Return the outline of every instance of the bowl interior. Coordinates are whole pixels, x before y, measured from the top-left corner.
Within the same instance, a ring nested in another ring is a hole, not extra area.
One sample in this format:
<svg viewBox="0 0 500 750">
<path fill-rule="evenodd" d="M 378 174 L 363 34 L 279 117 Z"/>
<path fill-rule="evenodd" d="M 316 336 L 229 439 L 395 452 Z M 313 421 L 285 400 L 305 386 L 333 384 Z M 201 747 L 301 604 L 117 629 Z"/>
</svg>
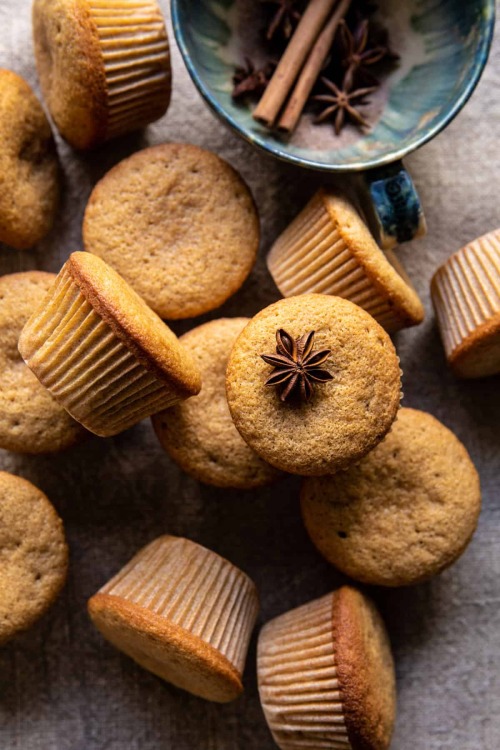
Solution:
<svg viewBox="0 0 500 750">
<path fill-rule="evenodd" d="M 368 110 L 372 128 L 370 134 L 363 134 L 351 126 L 346 127 L 340 137 L 336 137 L 330 124 L 312 125 L 313 115 L 306 113 L 292 139 L 274 135 L 254 121 L 248 105 L 235 103 L 231 98 L 232 78 L 235 66 L 241 64 L 246 55 L 258 64 L 265 59 L 262 43 L 262 13 L 259 0 L 172 0 L 172 11 L 175 34 L 190 73 L 198 88 L 217 114 L 246 139 L 281 158 L 311 167 L 332 171 L 352 171 L 384 164 L 403 156 L 431 138 L 448 123 L 463 105 L 475 87 L 487 59 L 494 24 L 495 0 L 380 0 L 377 17 L 388 30 L 391 46 L 400 56 L 400 62 L 385 79 Z"/>
</svg>

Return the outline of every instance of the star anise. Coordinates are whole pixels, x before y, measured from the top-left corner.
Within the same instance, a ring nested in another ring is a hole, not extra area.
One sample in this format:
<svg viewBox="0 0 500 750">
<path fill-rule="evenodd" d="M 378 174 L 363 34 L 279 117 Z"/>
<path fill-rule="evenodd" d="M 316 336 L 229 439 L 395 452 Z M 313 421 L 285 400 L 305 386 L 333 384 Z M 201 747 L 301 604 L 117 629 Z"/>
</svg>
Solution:
<svg viewBox="0 0 500 750">
<path fill-rule="evenodd" d="M 372 85 L 378 85 L 379 82 L 369 69 L 370 66 L 374 65 L 385 57 L 387 50 L 381 46 L 369 47 L 369 24 L 368 19 L 363 19 L 356 27 L 353 32 L 343 20 L 339 28 L 339 35 L 342 52 L 342 65 L 347 71 L 347 86 L 352 87 L 355 78 L 358 77 L 364 81 L 368 82 Z"/>
<path fill-rule="evenodd" d="M 347 70 L 346 84 L 351 89 L 355 80 L 371 85 L 380 85 L 378 80 L 373 74 L 369 68 L 384 60 L 397 60 L 398 56 L 393 53 L 386 44 L 381 41 L 373 46 L 371 28 L 368 19 L 364 18 L 352 32 L 344 19 L 339 28 L 340 55 L 343 67 Z"/>
<path fill-rule="evenodd" d="M 249 95 L 253 95 L 260 97 L 264 92 L 273 74 L 276 64 L 270 60 L 263 68 L 257 70 L 254 64 L 249 58 L 245 58 L 245 66 L 238 66 L 235 71 L 233 78 L 234 87 L 232 93 L 232 98 L 236 100 Z"/>
<path fill-rule="evenodd" d="M 278 8 L 270 23 L 266 33 L 266 37 L 269 41 L 273 39 L 278 30 L 281 30 L 283 36 L 286 40 L 290 39 L 298 22 L 301 20 L 301 14 L 297 7 L 297 0 L 261 0 L 263 3 L 276 5 Z"/>
<path fill-rule="evenodd" d="M 281 401 L 297 395 L 306 402 L 312 397 L 314 382 L 324 383 L 333 379 L 332 375 L 321 367 L 331 355 L 331 350 L 313 351 L 315 331 L 311 331 L 295 339 L 283 329 L 279 329 L 276 333 L 276 354 L 260 355 L 267 364 L 274 366 L 274 370 L 264 383 L 269 386 L 284 386 L 280 396 Z"/>
<path fill-rule="evenodd" d="M 358 107 L 366 104 L 365 98 L 376 90 L 376 86 L 351 90 L 349 88 L 345 77 L 341 88 L 327 78 L 322 77 L 321 81 L 330 93 L 322 94 L 314 96 L 312 100 L 324 103 L 328 105 L 314 121 L 316 124 L 322 123 L 331 118 L 334 118 L 334 126 L 336 135 L 339 135 L 345 123 L 346 118 L 351 120 L 355 124 L 362 128 L 368 128 L 368 122 L 358 110 Z"/>
</svg>

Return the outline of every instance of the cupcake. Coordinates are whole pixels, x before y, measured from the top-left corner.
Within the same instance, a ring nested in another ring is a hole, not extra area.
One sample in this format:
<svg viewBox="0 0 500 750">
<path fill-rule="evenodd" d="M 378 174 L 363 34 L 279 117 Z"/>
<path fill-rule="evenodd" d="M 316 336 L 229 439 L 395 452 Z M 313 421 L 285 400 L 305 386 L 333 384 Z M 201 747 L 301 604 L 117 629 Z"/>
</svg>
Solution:
<svg viewBox="0 0 500 750">
<path fill-rule="evenodd" d="M 235 425 L 246 442 L 267 462 L 281 470 L 300 475 L 318 475 L 331 474 L 359 460 L 377 445 L 389 430 L 397 414 L 401 392 L 399 360 L 389 336 L 370 315 L 349 301 L 333 296 L 310 294 L 281 300 L 264 309 L 251 320 L 237 339 L 230 356 L 226 377 L 228 403 Z"/>
<path fill-rule="evenodd" d="M 20 335 L 19 350 L 26 363 L 56 400 L 79 422 L 97 435 L 108 436 L 119 433 L 146 417 L 199 392 L 201 385 L 199 372 L 189 353 L 180 345 L 177 338 L 115 271 L 100 259 L 88 253 L 76 252 L 70 256 L 43 302 L 28 321 Z"/>
<path fill-rule="evenodd" d="M 254 584 L 248 577 L 225 559 L 189 540 L 163 535 L 144 548 L 108 583 L 89 602 L 89 613 L 95 625 L 106 639 L 141 665 L 163 679 L 202 698 L 221 703 L 231 701 L 243 691 L 242 678 L 248 645 L 258 612 L 258 600 Z"/>
<path fill-rule="evenodd" d="M 345 586 L 336 591 L 278 617 L 267 624 L 260 633 L 258 645 L 258 678 L 260 698 L 267 722 L 277 745 L 282 750 L 328 748 L 342 750 L 388 750 L 394 725 L 396 701 L 394 665 L 384 625 L 373 603 L 356 589 Z"/>
<path fill-rule="evenodd" d="M 17 345 L 21 330 L 31 316 L 34 307 L 41 305 L 56 278 L 55 274 L 31 271 L 0 277 L 0 371 L 2 375 L 2 386 L 0 390 L 0 448 L 21 453 L 35 454 L 60 451 L 72 445 L 85 436 L 85 431 L 48 392 L 22 360 Z"/>
<path fill-rule="evenodd" d="M 101 0 L 33 0 L 33 31 L 36 63 L 42 91 L 53 119 L 62 136 L 75 148 L 87 149 L 123 134 L 143 127 L 161 117 L 168 108 L 171 90 L 171 74 L 168 39 L 161 10 L 156 0 Z"/>
<path fill-rule="evenodd" d="M 0 174 L 1 178 L 0 201 L 0 241 L 20 250 L 30 248 L 42 239 L 52 227 L 58 207 L 60 187 L 58 158 L 50 125 L 38 99 L 24 79 L 11 71 L 0 68 Z"/>
<path fill-rule="evenodd" d="M 286 297 L 309 293 L 318 293 L 334 295 L 348 299 L 368 312 L 390 333 L 420 323 L 424 317 L 423 306 L 406 273 L 391 251 L 383 252 L 377 245 L 365 223 L 351 203 L 339 194 L 321 189 L 273 245 L 267 259 L 268 268 L 280 292 Z"/>
<path fill-rule="evenodd" d="M 166 319 L 177 319 L 197 316 L 217 308 L 241 287 L 254 265 L 258 251 L 260 234 L 258 214 L 250 191 L 238 173 L 217 155 L 193 145 L 171 143 L 148 148 L 134 154 L 114 167 L 94 188 L 85 211 L 83 234 L 85 249 L 101 257 L 121 274 L 159 316 Z"/>
<path fill-rule="evenodd" d="M 476 528 L 481 506 L 480 484 L 478 474 L 465 448 L 455 435 L 431 415 L 412 409 L 402 408 L 390 433 L 372 452 L 356 465 L 333 476 L 305 479 L 301 495 L 303 519 L 311 540 L 328 561 L 350 577 L 369 584 L 388 586 L 404 586 L 424 581 L 439 573 L 454 562 L 465 550 Z"/>
<path fill-rule="evenodd" d="M 448 362 L 457 376 L 465 378 L 477 378 L 500 373 L 500 230 L 496 230 L 470 243 L 449 258 L 436 272 L 431 282 L 431 295 Z"/>
<path fill-rule="evenodd" d="M 162 446 L 170 457 L 186 472 L 200 481 L 216 486 L 249 489 L 269 484 L 280 476 L 279 472 L 261 459 L 245 442 L 236 429 L 230 415 L 227 403 L 225 387 L 225 373 L 230 352 L 237 337 L 248 322 L 246 318 L 214 320 L 196 328 L 181 337 L 180 342 L 191 354 L 201 373 L 203 385 L 199 395 L 152 417 L 154 429 Z"/>
<path fill-rule="evenodd" d="M 57 598 L 66 580 L 68 565 L 68 551 L 62 521 L 44 493 L 24 479 L 5 472 L 0 473 L 0 645 L 33 625 L 49 608 Z"/>
</svg>

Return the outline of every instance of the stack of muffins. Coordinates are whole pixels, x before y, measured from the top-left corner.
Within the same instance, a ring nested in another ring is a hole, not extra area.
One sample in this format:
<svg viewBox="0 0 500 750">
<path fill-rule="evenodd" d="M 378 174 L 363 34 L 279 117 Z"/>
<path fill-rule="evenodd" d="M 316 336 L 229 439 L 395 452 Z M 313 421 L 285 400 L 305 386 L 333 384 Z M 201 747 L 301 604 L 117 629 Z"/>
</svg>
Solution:
<svg viewBox="0 0 500 750">
<path fill-rule="evenodd" d="M 476 528 L 481 502 L 479 477 L 463 444 L 442 424 L 425 412 L 400 407 L 402 373 L 390 334 L 423 321 L 423 306 L 395 255 L 379 248 L 356 206 L 341 194 L 322 188 L 270 248 L 267 266 L 283 297 L 251 318 L 213 319 L 178 338 L 164 322 L 211 313 L 240 289 L 256 261 L 260 240 L 259 218 L 251 192 L 239 174 L 217 155 L 193 145 L 168 143 L 139 151 L 113 168 L 92 190 L 83 221 L 84 252 L 72 252 L 58 275 L 33 271 L 0 278 L 0 354 L 4 376 L 0 392 L 0 447 L 22 453 L 52 453 L 73 445 L 90 432 L 102 437 L 114 436 L 150 415 L 161 446 L 176 464 L 197 480 L 222 488 L 253 489 L 278 481 L 286 473 L 302 476 L 301 503 L 304 524 L 316 548 L 334 567 L 361 583 L 394 587 L 419 583 L 443 571 L 463 553 Z M 160 536 L 140 551 L 88 601 L 89 616 L 105 638 L 155 675 L 206 700 L 228 702 L 242 693 L 244 664 L 259 605 L 256 587 L 246 574 L 213 552 L 184 538 Z M 272 735 L 280 748 L 383 750 L 389 747 L 396 705 L 394 667 L 385 627 L 374 605 L 366 595 L 350 584 L 267 622 L 258 639 L 258 675 L 261 704 Z M 61 135 L 76 149 L 88 149 L 158 119 L 169 106 L 171 81 L 167 34 L 156 0 L 120 4 L 87 0 L 34 0 L 35 54 L 41 85 L 52 118 Z M 55 600 L 67 577 L 68 553 L 62 522 L 44 494 L 20 477 L 0 473 L 0 555 L 0 643 L 32 625 Z M 20 249 L 32 246 L 49 231 L 58 207 L 59 167 L 50 125 L 32 91 L 18 75 L 0 69 L 0 166 L 4 175 L 16 175 L 0 197 L 0 240 Z M 495 232 L 468 245 L 436 272 L 432 294 L 448 360 L 459 377 L 479 377 L 500 372 L 500 232 Z"/>
</svg>

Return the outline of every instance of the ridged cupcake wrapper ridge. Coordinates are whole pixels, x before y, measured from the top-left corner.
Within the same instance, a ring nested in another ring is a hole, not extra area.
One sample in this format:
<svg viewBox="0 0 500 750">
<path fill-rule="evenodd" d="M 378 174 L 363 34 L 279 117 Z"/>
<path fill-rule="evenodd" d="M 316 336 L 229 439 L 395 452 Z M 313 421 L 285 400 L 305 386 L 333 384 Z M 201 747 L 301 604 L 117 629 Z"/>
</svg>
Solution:
<svg viewBox="0 0 500 750">
<path fill-rule="evenodd" d="M 285 614 L 268 623 L 261 632 L 258 647 L 258 674 L 261 703 L 271 732 L 281 750 L 346 750 L 351 748 L 345 723 L 339 683 L 336 670 L 332 626 L 333 594 L 328 595 Z"/>
<path fill-rule="evenodd" d="M 178 395 L 143 366 L 89 304 L 67 270 L 63 268 L 43 309 L 29 321 L 23 332 L 20 342 L 20 351 L 26 363 L 42 383 L 73 417 L 98 435 L 110 435 L 121 432 L 147 416 L 171 406 L 179 401 Z"/>
<path fill-rule="evenodd" d="M 159 6 L 155 0 L 137 0 L 125 3 L 121 0 L 90 0 L 89 5 L 90 16 L 97 29 L 102 55 L 108 95 L 108 114 L 107 137 L 112 138 L 140 127 L 159 118 L 167 109 L 170 97 L 171 78 L 169 58 L 169 45 L 164 22 Z"/>
<path fill-rule="evenodd" d="M 327 209 L 321 190 L 311 200 L 303 210 L 275 242 L 270 251 L 267 260 L 269 270 L 277 286 L 284 297 L 293 296 L 307 293 L 317 293 L 333 295 L 345 298 L 356 304 L 372 315 L 385 329 L 391 332 L 401 328 L 401 321 L 394 313 L 386 298 L 382 296 L 365 271 L 353 255 L 341 234 L 335 226 Z"/>
<path fill-rule="evenodd" d="M 500 311 L 500 229 L 482 237 L 469 244 L 450 257 L 434 276 L 431 287 L 432 298 L 446 354 L 448 359 L 468 337 Z"/>
<path fill-rule="evenodd" d="M 219 652 L 242 674 L 244 667 L 249 642 L 258 612 L 258 600 L 254 584 L 245 574 L 230 563 L 212 552 L 188 540 L 166 536 L 156 540 L 138 553 L 99 593 L 119 597 L 162 617 L 201 639 Z"/>
</svg>

